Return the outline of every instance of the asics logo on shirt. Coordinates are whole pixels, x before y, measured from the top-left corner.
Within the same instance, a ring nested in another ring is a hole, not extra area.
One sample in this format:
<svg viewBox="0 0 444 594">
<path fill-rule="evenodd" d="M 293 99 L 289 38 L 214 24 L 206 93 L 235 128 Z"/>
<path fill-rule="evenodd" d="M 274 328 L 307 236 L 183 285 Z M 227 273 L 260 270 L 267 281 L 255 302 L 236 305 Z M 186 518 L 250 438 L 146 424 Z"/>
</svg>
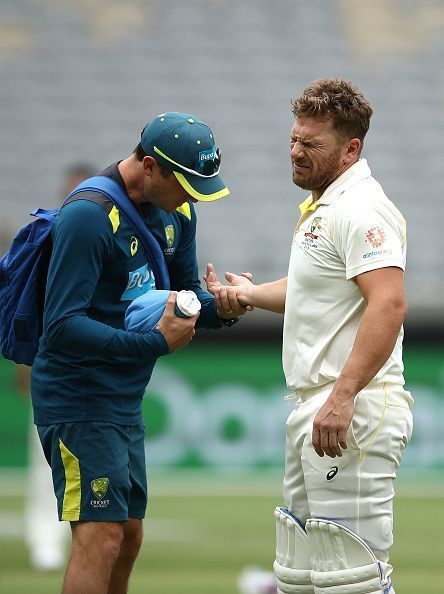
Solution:
<svg viewBox="0 0 444 594">
<path fill-rule="evenodd" d="M 134 256 L 136 253 L 138 249 L 138 243 L 139 245 L 138 239 L 134 236 L 132 236 L 130 242 L 130 250 L 131 256 Z"/>
</svg>

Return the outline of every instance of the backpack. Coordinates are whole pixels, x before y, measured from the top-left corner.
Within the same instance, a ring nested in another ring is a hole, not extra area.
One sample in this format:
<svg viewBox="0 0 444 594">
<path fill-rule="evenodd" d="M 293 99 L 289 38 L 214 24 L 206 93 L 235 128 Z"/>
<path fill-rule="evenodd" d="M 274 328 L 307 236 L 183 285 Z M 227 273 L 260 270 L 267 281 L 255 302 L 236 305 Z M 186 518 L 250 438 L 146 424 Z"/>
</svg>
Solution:
<svg viewBox="0 0 444 594">
<path fill-rule="evenodd" d="M 38 349 L 39 340 L 43 330 L 43 314 L 47 273 L 52 250 L 51 230 L 52 224 L 61 207 L 83 192 L 90 191 L 102 193 L 114 204 L 136 233 L 144 248 L 148 262 L 154 273 L 157 289 L 170 289 L 168 272 L 163 254 L 157 241 L 150 232 L 127 195 L 116 181 L 103 176 L 97 176 L 84 181 L 71 192 L 60 208 L 50 210 L 36 209 L 29 214 L 37 218 L 22 228 L 14 239 L 9 250 L 0 260 L 0 351 L 5 358 L 21 364 L 32 365 Z"/>
</svg>

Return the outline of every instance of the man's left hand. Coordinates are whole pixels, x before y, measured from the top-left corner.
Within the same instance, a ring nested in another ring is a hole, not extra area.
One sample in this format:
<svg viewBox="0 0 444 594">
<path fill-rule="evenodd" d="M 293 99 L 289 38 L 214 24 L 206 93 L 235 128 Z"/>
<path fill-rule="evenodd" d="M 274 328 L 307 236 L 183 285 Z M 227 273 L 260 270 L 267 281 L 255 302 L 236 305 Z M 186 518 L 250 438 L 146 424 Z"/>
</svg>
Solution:
<svg viewBox="0 0 444 594">
<path fill-rule="evenodd" d="M 326 402 L 319 410 L 314 420 L 313 424 L 312 443 L 317 454 L 321 457 L 325 454 L 333 458 L 342 456 L 341 449 L 347 449 L 346 435 L 353 417 L 354 409 L 354 398 L 346 398 L 330 395 Z"/>
</svg>

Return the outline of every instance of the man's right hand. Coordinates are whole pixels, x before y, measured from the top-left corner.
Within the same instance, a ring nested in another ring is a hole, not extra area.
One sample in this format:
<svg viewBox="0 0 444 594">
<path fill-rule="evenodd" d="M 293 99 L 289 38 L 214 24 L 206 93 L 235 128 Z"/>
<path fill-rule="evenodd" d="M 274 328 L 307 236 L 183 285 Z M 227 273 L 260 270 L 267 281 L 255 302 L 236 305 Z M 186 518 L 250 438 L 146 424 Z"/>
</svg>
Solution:
<svg viewBox="0 0 444 594">
<path fill-rule="evenodd" d="M 213 266 L 209 262 L 204 279 L 207 285 L 207 290 L 214 296 L 218 309 L 225 310 L 233 310 L 231 314 L 239 308 L 244 312 L 253 310 L 255 307 L 279 313 L 284 313 L 287 287 L 287 279 L 286 277 L 267 283 L 256 285 L 251 280 L 253 276 L 249 273 L 242 273 L 238 275 L 228 272 L 225 275 L 226 280 L 231 284 L 223 285 L 217 277 Z"/>
<path fill-rule="evenodd" d="M 252 277 L 251 273 L 242 273 L 238 275 L 230 272 L 226 272 L 225 275 L 226 280 L 230 283 L 232 289 L 234 288 L 239 302 L 248 309 L 253 309 L 253 294 L 255 286 L 252 281 Z M 231 290 L 228 286 L 227 291 Z"/>
<path fill-rule="evenodd" d="M 188 317 L 184 318 L 176 316 L 175 311 L 175 307 L 177 292 L 171 291 L 166 304 L 164 312 L 156 327 L 163 335 L 168 345 L 170 353 L 188 344 L 192 339 L 195 334 L 195 325 L 200 313 L 192 317 Z"/>
</svg>

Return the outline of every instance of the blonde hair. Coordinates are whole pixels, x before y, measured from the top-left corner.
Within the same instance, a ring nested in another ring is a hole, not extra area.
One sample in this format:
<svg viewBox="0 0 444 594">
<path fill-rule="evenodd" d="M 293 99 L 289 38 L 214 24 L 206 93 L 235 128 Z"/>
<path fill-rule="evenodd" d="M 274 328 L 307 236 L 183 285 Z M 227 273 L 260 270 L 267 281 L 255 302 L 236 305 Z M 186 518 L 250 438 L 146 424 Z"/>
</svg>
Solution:
<svg viewBox="0 0 444 594">
<path fill-rule="evenodd" d="M 327 78 L 313 81 L 303 92 L 301 96 L 292 101 L 292 110 L 295 117 L 303 116 L 322 119 L 330 118 L 339 136 L 344 140 L 355 138 L 361 139 L 361 145 L 369 128 L 370 121 L 373 111 L 369 103 L 365 98 L 360 90 L 347 81 L 337 78 Z"/>
</svg>

